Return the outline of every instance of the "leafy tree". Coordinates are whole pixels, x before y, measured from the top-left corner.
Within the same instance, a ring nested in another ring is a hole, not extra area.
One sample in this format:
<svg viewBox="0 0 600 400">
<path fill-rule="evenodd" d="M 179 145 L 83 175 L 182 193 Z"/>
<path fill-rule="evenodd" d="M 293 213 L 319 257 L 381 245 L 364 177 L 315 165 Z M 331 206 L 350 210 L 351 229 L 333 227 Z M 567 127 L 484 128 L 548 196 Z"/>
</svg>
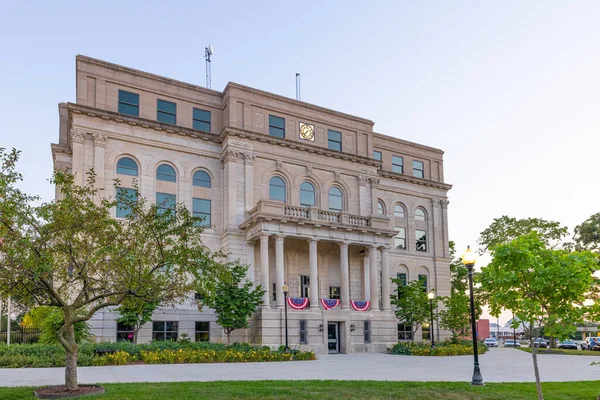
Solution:
<svg viewBox="0 0 600 400">
<path fill-rule="evenodd" d="M 39 204 L 39 198 L 23 192 L 16 186 L 22 178 L 15 168 L 19 155 L 17 151 L 7 152 L 0 148 L 0 236 L 3 240 L 0 250 L 0 292 L 14 296 L 28 306 L 46 305 L 60 309 L 64 321 L 56 333 L 59 341 L 66 351 L 65 385 L 69 391 L 77 390 L 77 363 L 78 353 L 75 328 L 76 324 L 91 319 L 96 312 L 106 307 L 119 305 L 129 298 L 148 298 L 158 293 L 168 304 L 180 301 L 197 285 L 212 286 L 208 283 L 218 279 L 222 267 L 204 249 L 201 238 L 202 229 L 184 205 L 178 204 L 166 211 L 140 197 L 119 200 L 131 210 L 127 218 L 118 221 L 110 216 L 119 202 L 115 199 L 103 197 L 95 185 L 94 171 L 90 171 L 86 184 L 76 185 L 72 175 L 59 171 L 55 171 L 52 181 L 58 188 L 59 198 L 51 202 Z"/>
<path fill-rule="evenodd" d="M 600 212 L 591 216 L 579 225 L 575 227 L 574 241 L 578 250 L 588 250 L 600 253 Z"/>
<path fill-rule="evenodd" d="M 151 321 L 153 312 L 160 306 L 160 302 L 155 299 L 147 299 L 135 297 L 131 297 L 124 300 L 120 306 L 115 311 L 119 312 L 120 316 L 116 321 L 132 327 L 133 331 L 133 343 L 137 345 L 139 331 L 143 326 L 146 323 Z"/>
<path fill-rule="evenodd" d="M 423 288 L 421 281 L 417 280 L 411 281 L 405 284 L 401 278 L 392 278 L 392 282 L 398 286 L 398 290 L 396 295 L 392 295 L 391 303 L 396 307 L 395 313 L 399 320 L 411 325 L 412 340 L 414 341 L 415 335 L 419 328 L 430 319 L 430 307 L 426 292 Z"/>
<path fill-rule="evenodd" d="M 230 343 L 230 335 L 236 329 L 243 329 L 248 327 L 248 321 L 254 312 L 262 302 L 262 297 L 265 292 L 260 285 L 256 287 L 249 281 L 242 283 L 245 277 L 247 267 L 235 264 L 230 264 L 228 277 L 217 282 L 214 292 L 205 296 L 204 302 L 209 307 L 215 310 L 218 316 L 216 321 L 224 330 L 227 336 L 227 342 Z"/>
<path fill-rule="evenodd" d="M 573 252 L 551 249 L 537 233 L 533 232 L 517 238 L 507 244 L 500 244 L 492 249 L 493 261 L 481 270 L 480 281 L 483 290 L 487 293 L 487 297 L 492 314 L 499 314 L 502 309 L 512 310 L 517 318 L 513 319 L 516 324 L 520 321 L 526 321 L 533 335 L 534 328 L 543 326 L 547 335 L 564 339 L 576 331 L 576 324 L 582 322 L 587 308 L 584 304 L 586 296 L 594 282 L 592 275 L 598 268 L 596 256 L 589 252 Z M 537 360 L 537 348 L 532 346 L 532 355 L 538 395 L 538 399 L 543 399 Z"/>
<path fill-rule="evenodd" d="M 40 343 L 45 344 L 56 344 L 61 343 L 57 333 L 64 324 L 64 316 L 62 310 L 56 307 L 46 307 L 48 312 L 41 322 L 40 329 L 41 327 L 41 334 L 39 340 Z M 85 321 L 81 321 L 74 324 L 74 336 L 76 343 L 81 343 L 86 341 L 90 338 L 91 334 L 89 326 Z M 81 310 L 76 313 L 77 317 L 85 316 L 86 310 Z"/>
</svg>

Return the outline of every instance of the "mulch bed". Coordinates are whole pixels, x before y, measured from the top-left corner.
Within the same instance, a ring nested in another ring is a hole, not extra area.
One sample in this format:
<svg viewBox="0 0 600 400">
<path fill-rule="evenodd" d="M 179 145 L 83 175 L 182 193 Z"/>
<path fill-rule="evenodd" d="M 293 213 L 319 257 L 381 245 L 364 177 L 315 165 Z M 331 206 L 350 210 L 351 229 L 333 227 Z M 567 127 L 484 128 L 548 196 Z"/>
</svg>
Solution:
<svg viewBox="0 0 600 400">
<path fill-rule="evenodd" d="M 105 393 L 105 389 L 102 387 L 94 385 L 79 385 L 78 390 L 74 391 L 69 391 L 66 386 L 62 385 L 60 386 L 51 386 L 38 389 L 34 393 L 37 398 L 48 399 L 57 399 L 72 398 L 92 396 L 103 394 Z"/>
</svg>

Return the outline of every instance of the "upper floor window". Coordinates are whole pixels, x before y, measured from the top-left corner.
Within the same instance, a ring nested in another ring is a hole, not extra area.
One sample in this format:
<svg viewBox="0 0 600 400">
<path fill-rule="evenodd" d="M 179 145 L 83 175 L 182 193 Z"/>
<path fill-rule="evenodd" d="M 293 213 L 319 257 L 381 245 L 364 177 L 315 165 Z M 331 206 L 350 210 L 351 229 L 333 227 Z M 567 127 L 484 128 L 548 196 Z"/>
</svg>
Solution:
<svg viewBox="0 0 600 400">
<path fill-rule="evenodd" d="M 385 215 L 385 206 L 382 200 L 378 200 L 378 206 L 377 213 L 380 215 Z"/>
<path fill-rule="evenodd" d="M 418 281 L 420 282 L 422 290 L 426 292 L 428 291 L 428 275 L 426 274 L 419 274 L 418 277 Z"/>
<path fill-rule="evenodd" d="M 285 119 L 277 116 L 269 115 L 269 135 L 272 136 L 280 138 L 285 138 Z"/>
<path fill-rule="evenodd" d="M 332 130 L 328 130 L 328 148 L 332 150 L 338 151 L 342 151 L 342 136 L 341 132 L 336 131 Z"/>
<path fill-rule="evenodd" d="M 373 151 L 373 157 L 375 160 L 382 161 L 382 153 L 379 151 Z"/>
<path fill-rule="evenodd" d="M 343 209 L 343 196 L 342 192 L 339 188 L 334 186 L 329 191 L 329 210 L 332 211 L 342 211 Z"/>
<path fill-rule="evenodd" d="M 116 216 L 118 218 L 127 218 L 131 212 L 131 202 L 137 201 L 137 192 L 135 189 L 118 187 L 116 189 L 116 201 L 117 199 Z"/>
<path fill-rule="evenodd" d="M 138 166 L 136 162 L 131 158 L 127 157 L 122 157 L 117 163 L 117 173 L 119 174 L 133 176 L 138 176 Z"/>
<path fill-rule="evenodd" d="M 425 252 L 427 251 L 427 235 L 425 230 L 417 230 L 415 231 L 416 241 L 416 251 L 420 251 Z"/>
<path fill-rule="evenodd" d="M 303 206 L 316 206 L 315 195 L 315 188 L 313 184 L 305 180 L 300 186 L 300 204 Z"/>
<path fill-rule="evenodd" d="M 404 218 L 405 216 L 405 209 L 401 204 L 397 203 L 394 207 L 394 216 Z"/>
<path fill-rule="evenodd" d="M 129 92 L 120 90 L 118 92 L 118 112 L 122 114 L 129 115 L 137 117 L 139 116 L 139 94 Z"/>
<path fill-rule="evenodd" d="M 403 174 L 403 157 L 397 156 L 393 155 L 395 156 L 392 156 L 392 172 Z"/>
<path fill-rule="evenodd" d="M 420 178 L 424 178 L 424 163 L 421 161 L 413 160 L 413 176 Z"/>
<path fill-rule="evenodd" d="M 194 108 L 193 109 L 193 129 L 202 131 L 207 132 L 211 132 L 211 113 L 210 111 Z"/>
<path fill-rule="evenodd" d="M 161 164 L 157 169 L 156 175 L 156 179 L 160 181 L 176 182 L 176 174 L 175 169 L 171 166 L 167 164 Z"/>
<path fill-rule="evenodd" d="M 417 208 L 415 212 L 415 219 L 418 220 L 422 221 L 426 221 L 426 216 L 425 211 L 421 208 Z"/>
<path fill-rule="evenodd" d="M 157 192 L 156 197 L 157 213 L 161 214 L 168 213 L 175 213 L 176 203 L 176 196 L 173 194 L 163 193 Z"/>
<path fill-rule="evenodd" d="M 270 179 L 269 185 L 269 198 L 272 200 L 286 202 L 286 186 L 285 182 L 280 176 L 275 176 Z"/>
<path fill-rule="evenodd" d="M 200 170 L 194 173 L 193 178 L 193 186 L 197 186 L 202 187 L 211 188 L 211 179 L 208 173 L 204 171 Z"/>
<path fill-rule="evenodd" d="M 394 244 L 395 248 L 400 249 L 406 249 L 406 231 L 404 227 L 397 227 L 397 226 L 393 228 L 397 233 L 395 237 L 394 238 Z"/>
<path fill-rule="evenodd" d="M 211 227 L 211 200 L 205 199 L 193 198 L 193 216 L 200 219 L 196 225 L 207 227 Z"/>
<path fill-rule="evenodd" d="M 158 98 L 157 105 L 157 121 L 162 122 L 169 124 L 176 124 L 176 105 L 175 103 L 159 99 Z"/>
</svg>

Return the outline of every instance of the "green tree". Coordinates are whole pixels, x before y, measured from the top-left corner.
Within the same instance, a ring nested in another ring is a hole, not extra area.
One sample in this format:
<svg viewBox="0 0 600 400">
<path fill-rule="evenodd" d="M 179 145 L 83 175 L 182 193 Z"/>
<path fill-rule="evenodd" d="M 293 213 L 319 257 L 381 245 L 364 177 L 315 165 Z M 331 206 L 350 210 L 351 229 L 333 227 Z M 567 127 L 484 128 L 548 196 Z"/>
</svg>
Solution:
<svg viewBox="0 0 600 400">
<path fill-rule="evenodd" d="M 412 340 L 414 341 L 416 333 L 420 327 L 430 319 L 430 308 L 429 301 L 427 297 L 427 293 L 423 288 L 422 282 L 418 280 L 411 281 L 405 284 L 401 278 L 392 278 L 392 282 L 398 286 L 397 294 L 391 296 L 391 302 L 396 308 L 395 312 L 398 319 L 411 326 Z M 437 306 L 434 303 L 434 308 Z"/>
<path fill-rule="evenodd" d="M 597 258 L 591 252 L 572 252 L 548 248 L 545 240 L 534 232 L 516 238 L 508 244 L 500 244 L 492 249 L 493 260 L 489 265 L 482 268 L 480 279 L 482 290 L 486 292 L 491 314 L 499 314 L 502 309 L 512 310 L 519 321 L 526 321 L 533 335 L 535 327 L 544 327 L 546 335 L 564 339 L 576 331 L 576 324 L 582 322 L 587 308 L 584 303 L 594 281 L 592 275 L 598 269 Z M 543 399 L 537 360 L 537 348 L 532 346 L 532 353 L 538 399 Z"/>
<path fill-rule="evenodd" d="M 117 320 L 117 322 L 130 326 L 133 330 L 133 343 L 137 345 L 139 331 L 145 323 L 150 322 L 152 319 L 153 312 L 160 306 L 160 302 L 155 299 L 148 299 L 135 297 L 131 297 L 124 300 L 120 306 L 115 311 L 119 312 L 120 316 Z"/>
<path fill-rule="evenodd" d="M 75 324 L 89 320 L 98 311 L 106 307 L 119 305 L 128 298 L 150 298 L 152 293 L 159 293 L 166 303 L 180 302 L 196 286 L 218 279 L 222 267 L 204 249 L 201 238 L 202 228 L 182 203 L 174 205 L 167 211 L 139 196 L 120 200 L 130 211 L 127 218 L 118 221 L 110 216 L 119 203 L 116 199 L 106 198 L 96 187 L 93 171 L 89 172 L 87 181 L 82 185 L 75 184 L 73 175 L 55 171 L 52 181 L 57 187 L 59 197 L 51 202 L 39 204 L 39 198 L 22 192 L 17 185 L 22 178 L 15 168 L 19 155 L 17 151 L 7 152 L 0 148 L 0 239 L 0 292 L 14 296 L 28 306 L 44 305 L 58 308 L 62 311 L 63 323 L 56 333 L 59 341 L 66 351 L 65 385 L 69 391 L 77 390 L 77 348 Z"/>
<path fill-rule="evenodd" d="M 243 282 L 247 269 L 245 266 L 230 263 L 230 267 L 228 277 L 217 282 L 214 292 L 211 294 L 204 293 L 204 301 L 207 306 L 215 310 L 218 316 L 216 321 L 224 330 L 227 336 L 227 342 L 230 343 L 230 335 L 236 329 L 242 329 L 247 328 L 249 319 L 262 302 L 262 298 L 264 291 L 261 286 L 254 287 L 253 283 L 249 281 Z"/>
<path fill-rule="evenodd" d="M 575 232 L 574 239 L 577 250 L 588 250 L 600 253 L 600 212 L 591 216 L 579 225 L 576 226 L 574 232 Z"/>
</svg>

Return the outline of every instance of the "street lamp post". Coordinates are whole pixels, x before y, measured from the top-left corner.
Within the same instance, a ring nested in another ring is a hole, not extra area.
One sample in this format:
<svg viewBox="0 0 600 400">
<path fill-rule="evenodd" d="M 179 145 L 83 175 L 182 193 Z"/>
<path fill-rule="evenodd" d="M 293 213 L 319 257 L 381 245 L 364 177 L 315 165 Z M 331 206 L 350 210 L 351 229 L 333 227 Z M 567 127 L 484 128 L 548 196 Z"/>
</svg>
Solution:
<svg viewBox="0 0 600 400">
<path fill-rule="evenodd" d="M 430 326 L 431 346 L 433 347 L 435 344 L 434 340 L 433 321 L 434 321 L 433 316 L 433 300 L 435 296 L 434 292 L 433 290 L 429 292 L 427 296 L 429 300 L 430 306 L 430 321 L 431 319 Z"/>
<path fill-rule="evenodd" d="M 474 305 L 473 284 L 473 268 L 476 262 L 475 254 L 468 247 L 462 259 L 464 265 L 467 267 L 468 271 L 469 291 L 470 297 L 471 319 L 472 337 L 474 356 L 474 370 L 471 384 L 474 385 L 485 385 L 484 384 L 479 365 L 478 356 L 477 338 L 476 337 L 477 334 Z"/>
<path fill-rule="evenodd" d="M 288 285 L 284 283 L 283 287 L 282 285 L 282 290 L 284 294 L 284 299 L 285 303 L 284 308 L 285 306 L 285 347 L 284 351 L 288 352 L 289 350 L 288 335 L 288 316 L 287 311 L 288 295 L 289 289 Z"/>
<path fill-rule="evenodd" d="M 515 316 L 514 315 L 514 311 L 513 314 L 513 318 L 512 322 L 513 326 L 513 336 L 515 349 L 517 346 L 516 333 L 516 329 L 514 324 L 514 320 Z"/>
</svg>

